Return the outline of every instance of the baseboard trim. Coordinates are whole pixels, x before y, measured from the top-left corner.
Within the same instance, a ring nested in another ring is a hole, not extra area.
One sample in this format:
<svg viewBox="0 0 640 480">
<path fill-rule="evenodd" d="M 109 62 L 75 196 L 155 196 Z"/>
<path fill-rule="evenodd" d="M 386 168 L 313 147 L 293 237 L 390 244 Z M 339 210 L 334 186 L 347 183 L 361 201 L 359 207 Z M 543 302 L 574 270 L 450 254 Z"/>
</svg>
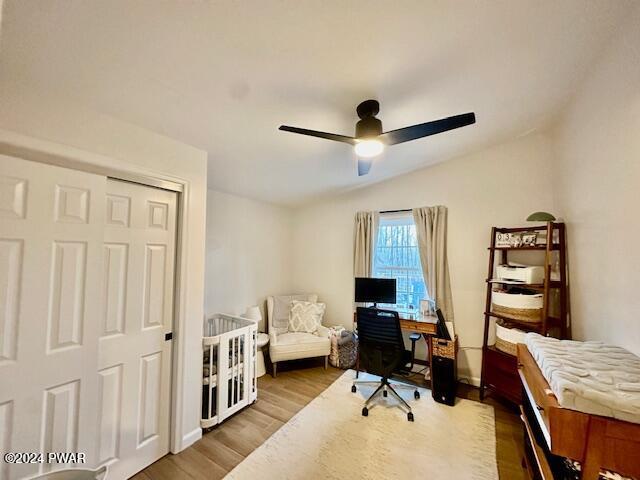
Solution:
<svg viewBox="0 0 640 480">
<path fill-rule="evenodd" d="M 479 387 L 481 382 L 480 378 L 476 377 L 472 377 L 463 375 L 459 375 L 459 379 L 458 377 L 459 383 L 461 380 L 465 380 L 471 385 L 477 387 Z"/>
<path fill-rule="evenodd" d="M 182 437 L 182 443 L 180 451 L 185 449 L 190 446 L 197 441 L 202 437 L 202 429 L 199 427 L 188 433 Z"/>
</svg>

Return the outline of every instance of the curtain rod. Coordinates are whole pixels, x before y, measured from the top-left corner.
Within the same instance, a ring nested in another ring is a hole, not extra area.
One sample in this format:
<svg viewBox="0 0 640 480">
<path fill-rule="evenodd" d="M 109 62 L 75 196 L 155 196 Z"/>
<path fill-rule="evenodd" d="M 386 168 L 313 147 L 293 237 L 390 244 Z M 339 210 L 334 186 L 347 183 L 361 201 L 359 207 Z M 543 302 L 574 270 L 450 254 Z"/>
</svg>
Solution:
<svg viewBox="0 0 640 480">
<path fill-rule="evenodd" d="M 394 213 L 401 213 L 412 212 L 412 209 L 399 209 L 397 210 L 390 210 L 382 211 L 378 212 L 381 214 Z"/>
</svg>

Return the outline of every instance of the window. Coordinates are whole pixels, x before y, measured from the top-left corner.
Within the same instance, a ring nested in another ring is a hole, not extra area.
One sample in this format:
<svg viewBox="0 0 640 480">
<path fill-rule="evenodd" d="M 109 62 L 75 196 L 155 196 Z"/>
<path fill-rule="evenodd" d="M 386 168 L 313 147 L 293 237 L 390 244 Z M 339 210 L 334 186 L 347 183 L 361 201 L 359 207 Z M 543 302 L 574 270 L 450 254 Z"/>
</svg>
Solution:
<svg viewBox="0 0 640 480">
<path fill-rule="evenodd" d="M 427 298 L 426 288 L 422 271 L 417 242 L 416 230 L 413 217 L 409 215 L 381 215 L 379 223 L 374 254 L 373 276 L 379 278 L 395 278 L 397 285 L 397 307 L 403 309 L 413 308 L 419 310 L 420 300 Z"/>
</svg>

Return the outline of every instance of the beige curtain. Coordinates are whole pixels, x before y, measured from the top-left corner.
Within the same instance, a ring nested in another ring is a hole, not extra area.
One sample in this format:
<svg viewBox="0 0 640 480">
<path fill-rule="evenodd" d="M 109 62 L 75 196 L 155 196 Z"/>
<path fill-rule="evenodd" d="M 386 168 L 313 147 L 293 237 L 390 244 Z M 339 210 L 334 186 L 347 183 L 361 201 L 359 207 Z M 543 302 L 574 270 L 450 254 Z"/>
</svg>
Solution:
<svg viewBox="0 0 640 480">
<path fill-rule="evenodd" d="M 370 277 L 372 273 L 373 254 L 376 229 L 376 216 L 375 212 L 357 212 L 355 216 L 354 237 L 354 277 Z"/>
<path fill-rule="evenodd" d="M 447 208 L 443 206 L 417 208 L 412 210 L 417 234 L 418 245 L 424 278 L 429 296 L 443 312 L 446 320 L 452 322 L 454 316 L 447 255 Z"/>
</svg>

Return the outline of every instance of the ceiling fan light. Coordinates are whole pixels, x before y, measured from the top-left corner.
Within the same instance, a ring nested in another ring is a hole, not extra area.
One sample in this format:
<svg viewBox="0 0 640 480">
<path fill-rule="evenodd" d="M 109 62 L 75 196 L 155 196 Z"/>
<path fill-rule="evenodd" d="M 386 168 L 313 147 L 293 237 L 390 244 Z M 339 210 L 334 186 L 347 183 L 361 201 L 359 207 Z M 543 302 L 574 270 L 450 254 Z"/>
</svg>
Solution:
<svg viewBox="0 0 640 480">
<path fill-rule="evenodd" d="M 384 145 L 381 141 L 374 139 L 370 140 L 362 140 L 355 144 L 354 149 L 357 156 L 364 158 L 369 158 L 374 157 L 382 153 L 384 149 Z"/>
</svg>

